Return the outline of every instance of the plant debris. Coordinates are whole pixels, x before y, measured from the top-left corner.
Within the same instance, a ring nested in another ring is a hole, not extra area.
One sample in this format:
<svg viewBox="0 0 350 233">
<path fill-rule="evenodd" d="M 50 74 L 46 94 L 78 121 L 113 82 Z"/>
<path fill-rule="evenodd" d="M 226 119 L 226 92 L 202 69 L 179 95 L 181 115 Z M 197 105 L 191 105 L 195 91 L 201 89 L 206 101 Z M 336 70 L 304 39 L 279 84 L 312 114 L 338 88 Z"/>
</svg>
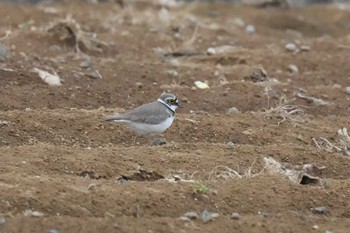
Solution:
<svg viewBox="0 0 350 233">
<path fill-rule="evenodd" d="M 67 15 L 65 19 L 61 19 L 57 20 L 50 24 L 47 30 L 48 32 L 58 38 L 62 41 L 73 41 L 74 45 L 75 51 L 79 53 L 84 49 L 91 51 L 103 52 L 102 47 L 108 47 L 107 43 L 96 38 L 97 37 L 95 33 L 87 32 L 83 30 L 81 26 L 71 15 Z"/>
</svg>

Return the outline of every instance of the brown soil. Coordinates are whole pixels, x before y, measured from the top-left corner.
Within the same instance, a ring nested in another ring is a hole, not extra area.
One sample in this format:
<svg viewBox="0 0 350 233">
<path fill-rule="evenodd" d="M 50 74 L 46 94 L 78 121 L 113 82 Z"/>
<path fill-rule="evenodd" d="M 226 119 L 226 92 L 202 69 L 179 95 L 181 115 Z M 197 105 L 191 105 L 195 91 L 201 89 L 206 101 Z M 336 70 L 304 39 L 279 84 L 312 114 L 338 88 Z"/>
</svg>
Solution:
<svg viewBox="0 0 350 233">
<path fill-rule="evenodd" d="M 93 4 L 74 2 L 51 5 L 0 5 L 0 32 L 3 37 L 8 29 L 12 33 L 0 42 L 8 48 L 7 58 L 0 65 L 0 189 L 0 213 L 6 222 L 0 224 L 0 232 L 190 232 L 350 232 L 350 158 L 334 149 L 329 149 L 318 139 L 323 138 L 340 147 L 337 130 L 343 127 L 349 127 L 350 96 L 342 90 L 350 84 L 350 39 L 349 34 L 350 8 L 340 9 L 330 6 L 320 6 L 301 9 L 262 9 L 200 4 L 169 8 L 170 21 L 158 18 L 161 6 L 144 1 L 123 7 L 113 3 Z M 124 126 L 102 121 L 103 117 L 112 113 L 127 110 L 156 99 L 164 90 L 177 94 L 185 108 L 179 109 L 173 125 L 164 134 L 168 144 L 161 146 L 150 146 L 147 138 L 137 138 L 137 144 L 133 144 L 134 134 Z M 319 175 L 324 186 L 294 184 L 282 175 L 267 173 L 262 159 L 269 155 L 279 162 L 295 165 L 311 164 L 324 168 Z M 70 13 L 84 31 L 96 33 L 97 39 L 106 42 L 95 50 L 80 43 L 81 54 L 74 51 L 74 40 L 62 41 L 59 34 L 49 34 L 46 28 L 64 17 Z M 48 86 L 31 70 L 35 67 L 51 72 L 56 70 L 64 85 L 57 87 Z M 212 176 L 211 171 L 218 165 L 237 170 L 244 178 Z M 284 95 L 291 105 L 303 109 L 304 115 L 286 115 L 280 103 Z M 207 56 L 207 48 L 234 44 L 233 51 Z M 287 52 L 284 45 L 291 42 L 311 47 L 309 51 Z M 327 105 L 318 105 L 297 96 L 298 92 L 326 101 Z M 256 27 L 256 33 L 248 34 L 235 18 L 240 18 Z M 204 210 L 220 214 L 208 223 L 202 221 L 201 214 Z M 197 212 L 200 219 L 185 221 L 179 218 L 189 211 Z M 209 89 L 194 89 L 195 80 L 208 81 Z M 93 67 L 85 68 L 79 66 L 89 55 Z M 298 74 L 287 71 L 290 64 L 295 64 L 299 69 Z M 311 210 L 316 207 L 326 207 L 326 213 L 318 214 Z M 228 115 L 227 110 L 234 105 L 241 113 Z M 103 78 L 92 78 L 90 74 L 95 68 Z M 27 216 L 26 211 L 38 211 L 42 216 Z M 171 182 L 172 175 L 182 177 L 183 181 Z M 240 219 L 230 219 L 233 212 L 240 213 Z M 227 142 L 235 142 L 235 148 L 229 148 Z M 258 72 L 262 67 L 268 76 Z M 251 168 L 251 176 L 243 176 Z M 186 54 L 176 58 L 176 52 Z M 320 141 L 320 148 L 312 140 Z M 270 77 L 280 82 L 268 81 Z"/>
</svg>

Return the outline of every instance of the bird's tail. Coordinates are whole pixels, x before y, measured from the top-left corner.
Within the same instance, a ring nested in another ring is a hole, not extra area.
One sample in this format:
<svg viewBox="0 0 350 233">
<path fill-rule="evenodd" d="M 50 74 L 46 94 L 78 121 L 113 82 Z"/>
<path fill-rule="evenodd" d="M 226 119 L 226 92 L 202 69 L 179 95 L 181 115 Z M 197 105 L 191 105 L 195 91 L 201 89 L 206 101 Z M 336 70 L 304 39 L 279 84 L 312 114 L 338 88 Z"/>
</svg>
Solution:
<svg viewBox="0 0 350 233">
<path fill-rule="evenodd" d="M 114 115 L 105 117 L 104 120 L 107 121 L 120 121 L 124 120 L 123 115 L 118 113 L 117 113 Z"/>
</svg>

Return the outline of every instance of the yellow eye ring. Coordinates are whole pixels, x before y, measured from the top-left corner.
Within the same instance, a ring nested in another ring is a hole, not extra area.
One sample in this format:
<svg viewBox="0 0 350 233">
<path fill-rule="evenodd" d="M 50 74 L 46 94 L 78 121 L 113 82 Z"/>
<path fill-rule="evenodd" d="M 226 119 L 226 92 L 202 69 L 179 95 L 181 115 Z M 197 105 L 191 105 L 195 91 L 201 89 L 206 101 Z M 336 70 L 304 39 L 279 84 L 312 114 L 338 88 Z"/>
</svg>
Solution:
<svg viewBox="0 0 350 233">
<path fill-rule="evenodd" d="M 175 100 L 173 99 L 169 99 L 167 102 L 170 104 L 175 104 Z"/>
</svg>

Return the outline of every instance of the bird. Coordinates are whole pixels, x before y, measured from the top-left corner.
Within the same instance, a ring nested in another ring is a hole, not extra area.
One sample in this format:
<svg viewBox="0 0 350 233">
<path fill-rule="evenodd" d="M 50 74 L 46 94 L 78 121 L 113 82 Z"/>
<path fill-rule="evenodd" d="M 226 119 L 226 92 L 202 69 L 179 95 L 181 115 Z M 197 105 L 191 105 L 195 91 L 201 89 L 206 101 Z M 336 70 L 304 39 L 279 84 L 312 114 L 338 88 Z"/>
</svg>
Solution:
<svg viewBox="0 0 350 233">
<path fill-rule="evenodd" d="M 163 132 L 169 128 L 172 124 L 175 118 L 175 111 L 179 106 L 179 102 L 175 94 L 168 93 L 162 93 L 156 101 L 149 103 L 143 105 L 127 112 L 123 114 L 116 113 L 115 115 L 106 117 L 105 120 L 108 121 L 112 121 L 118 123 L 122 123 L 132 130 L 138 135 L 154 135 L 159 134 Z"/>
</svg>

